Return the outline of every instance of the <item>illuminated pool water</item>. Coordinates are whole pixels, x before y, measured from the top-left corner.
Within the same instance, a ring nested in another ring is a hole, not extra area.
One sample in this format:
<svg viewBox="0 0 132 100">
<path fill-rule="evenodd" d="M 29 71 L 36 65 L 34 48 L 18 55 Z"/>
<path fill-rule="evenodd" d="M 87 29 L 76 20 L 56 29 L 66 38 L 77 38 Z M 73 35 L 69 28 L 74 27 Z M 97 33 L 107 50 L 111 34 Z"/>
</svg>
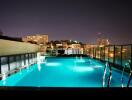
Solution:
<svg viewBox="0 0 132 100">
<path fill-rule="evenodd" d="M 86 57 L 81 58 L 75 57 L 68 57 L 64 58 L 58 57 L 60 58 L 54 57 L 50 57 L 46 59 L 46 62 L 40 63 L 33 65 L 26 69 L 24 69 L 17 73 L 5 79 L 0 81 L 0 86 L 13 86 L 39 87 L 102 87 L 102 80 L 104 69 L 104 64 L 98 61 Z M 121 87 L 121 75 L 120 71 L 113 69 L 112 76 L 111 87 Z M 128 80 L 128 75 L 125 75 L 124 78 L 124 84 L 126 87 L 126 84 Z"/>
</svg>

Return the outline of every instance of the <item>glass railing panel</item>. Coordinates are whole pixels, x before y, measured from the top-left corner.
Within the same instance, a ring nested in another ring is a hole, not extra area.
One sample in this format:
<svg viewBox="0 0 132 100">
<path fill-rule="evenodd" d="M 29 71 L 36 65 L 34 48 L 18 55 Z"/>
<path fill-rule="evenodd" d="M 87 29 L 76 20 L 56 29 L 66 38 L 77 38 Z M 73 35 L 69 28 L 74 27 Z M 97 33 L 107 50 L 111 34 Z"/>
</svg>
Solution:
<svg viewBox="0 0 132 100">
<path fill-rule="evenodd" d="M 108 53 L 109 57 L 109 62 L 114 63 L 114 46 L 109 46 L 109 55 Z"/>
<path fill-rule="evenodd" d="M 106 48 L 102 47 L 100 49 L 100 58 L 101 60 L 105 60 L 105 50 L 104 49 Z"/>
<path fill-rule="evenodd" d="M 10 56 L 9 58 L 10 70 L 13 71 L 17 66 L 16 65 L 16 61 L 15 56 Z"/>
<path fill-rule="evenodd" d="M 120 65 L 121 65 L 121 46 L 115 46 L 115 64 Z"/>
<path fill-rule="evenodd" d="M 8 73 L 8 69 L 9 71 L 8 66 L 8 58 L 6 57 L 1 57 L 1 74 Z"/>
<path fill-rule="evenodd" d="M 96 58 L 99 59 L 100 59 L 100 48 L 98 46 L 96 49 Z"/>
<path fill-rule="evenodd" d="M 131 62 L 131 45 L 127 45 L 129 46 L 123 46 L 122 53 L 122 65 L 125 66 L 125 65 L 128 61 L 129 59 Z"/>
<path fill-rule="evenodd" d="M 105 61 L 108 61 L 108 51 L 109 47 L 107 47 L 109 46 L 105 47 Z"/>
</svg>

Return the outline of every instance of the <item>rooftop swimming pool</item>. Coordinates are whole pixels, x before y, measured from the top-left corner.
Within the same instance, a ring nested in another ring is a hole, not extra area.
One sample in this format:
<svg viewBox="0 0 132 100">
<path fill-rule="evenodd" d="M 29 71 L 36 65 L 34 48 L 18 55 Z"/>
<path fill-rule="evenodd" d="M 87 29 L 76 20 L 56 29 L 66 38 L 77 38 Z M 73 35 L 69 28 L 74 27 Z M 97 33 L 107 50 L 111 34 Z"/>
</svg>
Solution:
<svg viewBox="0 0 132 100">
<path fill-rule="evenodd" d="M 105 64 L 93 59 L 86 57 L 47 57 L 44 61 L 38 62 L 38 63 L 28 67 L 26 69 L 22 69 L 22 70 L 8 77 L 2 78 L 4 79 L 0 81 L 0 86 L 21 87 L 100 87 L 100 89 L 103 85 L 102 86 L 103 81 L 104 69 Z M 121 78 L 122 74 L 121 71 L 115 70 L 117 69 L 112 68 L 112 77 L 110 87 L 121 87 L 122 85 Z M 127 74 L 124 75 L 124 76 L 124 86 L 125 88 L 129 78 Z M 105 82 L 107 83 L 108 76 L 109 72 L 109 69 L 106 70 L 106 75 Z M 104 87 L 108 87 L 106 83 Z M 132 82 L 131 81 L 130 86 L 132 86 Z"/>
</svg>

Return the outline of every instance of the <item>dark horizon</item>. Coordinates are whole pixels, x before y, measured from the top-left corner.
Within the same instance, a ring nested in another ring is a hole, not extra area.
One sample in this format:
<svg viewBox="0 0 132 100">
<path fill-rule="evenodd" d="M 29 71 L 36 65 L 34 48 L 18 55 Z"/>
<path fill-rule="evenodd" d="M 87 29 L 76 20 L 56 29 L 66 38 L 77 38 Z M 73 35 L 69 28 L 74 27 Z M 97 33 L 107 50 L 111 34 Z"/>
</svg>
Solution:
<svg viewBox="0 0 132 100">
<path fill-rule="evenodd" d="M 104 36 L 109 39 L 111 44 L 131 44 L 132 42 L 132 26 L 132 10 L 131 1 L 129 0 L 1 0 L 0 3 L 0 10 L 1 14 L 0 19 L 0 29 L 6 34 L 3 34 L 8 36 L 15 37 L 22 37 L 27 35 L 38 34 L 48 34 L 49 36 L 49 40 L 64 40 L 62 39 L 68 40 L 68 39 L 80 41 L 86 43 L 95 43 L 96 41 L 98 31 L 99 32 L 103 33 Z"/>
</svg>

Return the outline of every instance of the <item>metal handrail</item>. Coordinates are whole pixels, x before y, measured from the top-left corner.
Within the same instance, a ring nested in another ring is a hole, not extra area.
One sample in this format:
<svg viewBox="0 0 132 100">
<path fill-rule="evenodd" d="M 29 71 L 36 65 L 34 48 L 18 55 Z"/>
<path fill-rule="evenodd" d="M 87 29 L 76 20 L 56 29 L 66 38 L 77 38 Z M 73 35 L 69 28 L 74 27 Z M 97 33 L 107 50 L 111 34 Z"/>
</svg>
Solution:
<svg viewBox="0 0 132 100">
<path fill-rule="evenodd" d="M 110 85 L 112 77 L 112 69 L 109 63 L 107 62 L 106 62 L 104 70 L 103 81 L 103 88 L 105 86 L 105 82 L 106 78 L 107 68 L 109 68 L 109 76 L 107 80 L 108 80 L 107 83 L 107 87 L 110 87 Z"/>
<path fill-rule="evenodd" d="M 129 87 L 132 77 L 132 71 L 130 71 L 129 78 L 127 85 L 127 87 Z"/>
<path fill-rule="evenodd" d="M 129 77 L 127 85 L 128 88 L 129 86 L 131 81 L 132 75 L 132 71 L 131 66 L 132 68 L 131 63 L 131 61 L 129 59 L 128 61 L 125 65 L 122 72 L 121 81 L 122 89 L 124 86 L 124 76 L 125 68 L 129 68 L 130 74 L 129 72 Z"/>
</svg>

